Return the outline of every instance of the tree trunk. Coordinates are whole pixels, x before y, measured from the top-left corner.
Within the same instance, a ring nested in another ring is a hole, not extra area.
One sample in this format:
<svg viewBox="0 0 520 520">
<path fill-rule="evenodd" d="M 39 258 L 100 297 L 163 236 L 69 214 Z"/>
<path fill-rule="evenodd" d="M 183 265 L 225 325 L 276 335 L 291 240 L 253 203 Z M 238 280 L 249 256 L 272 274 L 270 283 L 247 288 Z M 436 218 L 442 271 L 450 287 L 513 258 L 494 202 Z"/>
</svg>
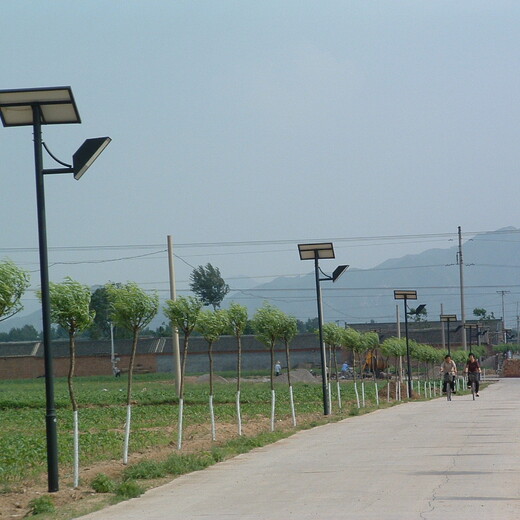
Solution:
<svg viewBox="0 0 520 520">
<path fill-rule="evenodd" d="M 183 432 L 183 419 L 184 397 L 184 391 L 185 373 L 187 360 L 189 341 L 189 336 L 185 332 L 184 339 L 184 346 L 182 363 L 181 370 L 181 383 L 180 387 L 179 410 L 179 420 L 178 439 L 178 443 L 177 447 L 179 451 L 182 448 Z"/>
<path fill-rule="evenodd" d="M 213 342 L 209 342 L 208 346 L 209 366 L 209 385 L 210 389 L 209 402 L 210 413 L 212 434 L 212 440 L 215 441 L 216 439 L 216 432 L 214 411 L 213 402 L 213 354 L 212 350 L 213 346 Z"/>
<path fill-rule="evenodd" d="M 241 410 L 240 399 L 241 377 L 241 358 L 242 352 L 241 343 L 241 339 L 240 335 L 237 335 L 237 381 L 236 404 L 237 415 L 238 431 L 238 435 L 241 436 L 242 434 L 242 429 Z"/>
<path fill-rule="evenodd" d="M 291 384 L 291 380 L 290 375 L 291 377 L 290 359 L 289 342 L 285 341 L 286 358 L 288 383 L 289 388 L 290 402 L 293 426 L 296 426 L 296 417 L 294 403 L 293 389 Z"/>
<path fill-rule="evenodd" d="M 129 368 L 128 374 L 127 397 L 127 416 L 125 430 L 124 448 L 123 459 L 123 464 L 127 465 L 128 461 L 129 443 L 131 424 L 131 400 L 132 394 L 133 372 L 135 357 L 139 334 L 139 329 L 135 327 L 134 331 L 132 347 Z"/>
<path fill-rule="evenodd" d="M 69 340 L 70 362 L 67 383 L 68 381 L 68 387 L 73 413 L 73 461 L 74 469 L 73 474 L 74 488 L 79 487 L 79 431 L 78 408 L 73 385 L 73 379 L 75 371 L 75 333 L 73 329 L 69 331 Z"/>
</svg>

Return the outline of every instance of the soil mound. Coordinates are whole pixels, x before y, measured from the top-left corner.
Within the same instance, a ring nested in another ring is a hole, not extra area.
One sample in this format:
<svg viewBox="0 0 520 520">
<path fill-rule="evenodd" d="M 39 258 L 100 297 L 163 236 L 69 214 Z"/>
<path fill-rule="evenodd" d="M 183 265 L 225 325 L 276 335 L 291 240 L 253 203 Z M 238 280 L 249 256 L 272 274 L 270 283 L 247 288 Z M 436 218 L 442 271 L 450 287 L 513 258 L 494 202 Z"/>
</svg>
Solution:
<svg viewBox="0 0 520 520">
<path fill-rule="evenodd" d="M 315 383 L 319 381 L 313 376 L 309 370 L 305 369 L 292 369 L 291 372 L 291 383 L 301 382 L 308 383 Z M 275 377 L 275 383 L 287 383 L 288 381 L 287 373 L 285 371 L 279 376 Z"/>
</svg>

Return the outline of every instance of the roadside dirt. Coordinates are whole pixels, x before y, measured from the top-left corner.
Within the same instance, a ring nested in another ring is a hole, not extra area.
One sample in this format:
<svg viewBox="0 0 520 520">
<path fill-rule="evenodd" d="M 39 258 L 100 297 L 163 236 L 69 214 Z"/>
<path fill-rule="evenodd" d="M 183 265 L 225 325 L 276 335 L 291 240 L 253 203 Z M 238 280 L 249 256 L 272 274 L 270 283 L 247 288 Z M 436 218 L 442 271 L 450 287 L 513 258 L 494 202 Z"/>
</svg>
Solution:
<svg viewBox="0 0 520 520">
<path fill-rule="evenodd" d="M 78 516 L 102 507 L 108 503 L 109 499 L 108 495 L 95 493 L 90 486 L 92 479 L 100 472 L 118 481 L 125 467 L 121 460 L 112 460 L 82 468 L 80 472 L 81 485 L 77 490 L 72 488 L 73 483 L 72 467 L 60 467 L 60 491 L 51 494 L 58 511 L 53 518 L 64 518 L 60 512 L 73 509 Z M 34 499 L 48 494 L 45 474 L 39 480 L 25 482 L 11 487 L 8 491 L 0 492 L 0 520 L 24 518 L 29 513 L 29 503 Z M 182 453 L 190 453 L 209 450 L 216 444 L 211 441 L 211 433 L 208 425 L 199 425 L 186 429 L 184 433 Z M 144 459 L 159 461 L 165 459 L 172 453 L 177 452 L 176 443 L 172 442 L 169 446 L 154 448 L 141 453 L 130 454 L 129 465 L 134 464 Z M 251 437 L 270 430 L 270 422 L 269 418 L 260 417 L 243 423 L 243 436 Z M 219 423 L 217 427 L 217 445 L 238 437 L 236 423 Z M 276 421 L 276 431 L 285 431 L 293 429 L 291 419 Z M 161 479 L 141 482 L 142 486 L 148 489 L 170 481 L 172 477 Z M 299 425 L 322 418 L 322 414 L 298 416 Z M 174 428 L 172 428 L 172 438 L 174 438 Z"/>
</svg>

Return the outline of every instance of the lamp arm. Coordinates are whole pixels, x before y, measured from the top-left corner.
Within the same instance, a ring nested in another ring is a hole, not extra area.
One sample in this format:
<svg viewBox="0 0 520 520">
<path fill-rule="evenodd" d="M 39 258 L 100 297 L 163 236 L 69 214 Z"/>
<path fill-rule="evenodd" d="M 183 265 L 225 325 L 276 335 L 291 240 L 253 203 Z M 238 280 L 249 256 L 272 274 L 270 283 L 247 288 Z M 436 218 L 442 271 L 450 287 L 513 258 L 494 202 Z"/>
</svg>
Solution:
<svg viewBox="0 0 520 520">
<path fill-rule="evenodd" d="M 52 154 L 52 153 L 47 146 L 45 142 L 42 142 L 42 144 L 49 156 L 58 163 L 68 168 L 72 168 L 72 165 L 66 163 L 60 160 Z"/>
</svg>

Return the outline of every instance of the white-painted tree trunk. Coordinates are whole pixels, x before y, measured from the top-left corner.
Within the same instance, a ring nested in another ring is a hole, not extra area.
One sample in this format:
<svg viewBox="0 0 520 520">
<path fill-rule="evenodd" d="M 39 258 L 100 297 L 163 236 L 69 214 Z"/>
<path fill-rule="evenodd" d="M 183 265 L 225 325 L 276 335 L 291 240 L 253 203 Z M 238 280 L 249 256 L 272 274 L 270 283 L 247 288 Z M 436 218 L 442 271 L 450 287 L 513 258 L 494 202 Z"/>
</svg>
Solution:
<svg viewBox="0 0 520 520">
<path fill-rule="evenodd" d="M 365 395 L 365 388 L 364 381 L 361 382 L 361 387 L 362 403 L 362 407 L 364 407 L 366 406 Z"/>
<path fill-rule="evenodd" d="M 357 381 L 355 381 L 354 384 L 355 395 L 356 395 L 357 407 L 359 410 L 360 406 L 360 401 L 357 384 Z"/>
<path fill-rule="evenodd" d="M 390 402 L 390 381 L 388 381 L 387 386 L 387 402 Z"/>
<path fill-rule="evenodd" d="M 327 386 L 328 396 L 329 402 L 329 406 L 332 411 L 332 397 L 331 386 L 330 381 Z"/>
<path fill-rule="evenodd" d="M 124 465 L 128 464 L 129 441 L 130 436 L 131 418 L 131 405 L 127 405 L 126 421 L 125 428 L 124 448 L 123 459 L 123 463 Z"/>
<path fill-rule="evenodd" d="M 179 410 L 178 431 L 178 438 L 177 449 L 180 450 L 182 449 L 183 431 L 183 411 L 184 399 L 180 397 L 179 402 Z"/>
<path fill-rule="evenodd" d="M 236 396 L 236 408 L 237 412 L 238 430 L 238 435 L 241 436 L 242 434 L 242 422 L 241 417 L 240 396 L 240 391 L 237 391 Z"/>
<path fill-rule="evenodd" d="M 276 401 L 275 390 L 272 390 L 271 393 L 271 431 L 273 432 L 275 428 L 275 403 Z"/>
<path fill-rule="evenodd" d="M 78 412 L 76 409 L 73 413 L 73 433 L 74 455 L 74 488 L 79 488 L 79 425 Z"/>
<path fill-rule="evenodd" d="M 379 402 L 378 387 L 377 382 L 373 383 L 375 384 L 375 394 L 377 407 L 379 407 Z"/>
<path fill-rule="evenodd" d="M 339 380 L 336 383 L 337 387 L 338 401 L 338 406 L 340 410 L 342 409 L 341 392 L 341 390 Z"/>
<path fill-rule="evenodd" d="M 289 387 L 290 401 L 292 417 L 293 422 L 293 426 L 295 426 L 297 425 L 296 418 L 294 402 L 293 389 L 292 385 L 290 386 Z"/>
<path fill-rule="evenodd" d="M 213 395 L 209 395 L 209 403 L 211 422 L 212 436 L 212 440 L 216 442 L 216 430 L 215 419 L 213 401 Z"/>
<path fill-rule="evenodd" d="M 425 380 L 424 385 L 424 394 L 425 398 L 428 397 L 427 387 L 427 383 Z"/>
<path fill-rule="evenodd" d="M 406 384 L 407 397 L 409 400 L 410 396 L 410 385 L 408 384 L 408 380 Z"/>
</svg>

